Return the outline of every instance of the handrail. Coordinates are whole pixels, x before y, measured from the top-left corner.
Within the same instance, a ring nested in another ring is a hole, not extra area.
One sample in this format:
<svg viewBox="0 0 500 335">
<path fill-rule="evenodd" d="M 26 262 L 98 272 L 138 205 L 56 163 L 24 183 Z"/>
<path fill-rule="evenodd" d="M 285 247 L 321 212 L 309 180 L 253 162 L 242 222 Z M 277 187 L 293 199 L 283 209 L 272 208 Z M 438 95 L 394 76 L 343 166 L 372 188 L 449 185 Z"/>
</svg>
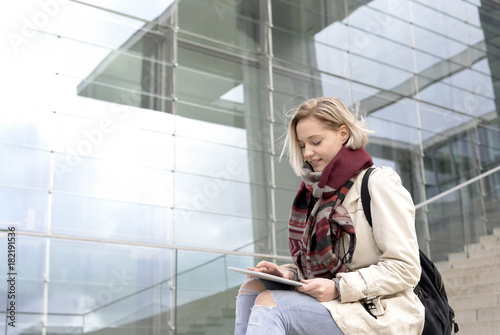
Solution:
<svg viewBox="0 0 500 335">
<path fill-rule="evenodd" d="M 443 192 L 418 204 L 415 207 L 415 209 L 418 209 L 429 204 L 446 196 L 457 191 L 458 190 L 475 182 L 487 176 L 496 172 L 500 171 L 500 165 L 496 167 L 483 173 L 464 182 L 455 186 L 454 187 Z"/>
</svg>

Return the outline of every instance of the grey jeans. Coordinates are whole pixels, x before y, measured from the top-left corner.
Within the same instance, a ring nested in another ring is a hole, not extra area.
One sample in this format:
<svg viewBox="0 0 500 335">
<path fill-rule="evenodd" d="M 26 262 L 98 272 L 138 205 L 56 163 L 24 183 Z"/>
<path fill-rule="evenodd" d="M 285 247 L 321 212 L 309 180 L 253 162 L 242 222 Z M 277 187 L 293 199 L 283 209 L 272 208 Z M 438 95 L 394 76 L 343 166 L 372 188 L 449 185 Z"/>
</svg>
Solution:
<svg viewBox="0 0 500 335">
<path fill-rule="evenodd" d="M 295 291 L 292 287 L 264 280 L 260 280 L 270 292 L 278 307 L 266 306 L 254 306 L 255 300 L 259 292 L 238 293 L 236 305 L 235 335 L 343 335 L 343 332 L 337 326 L 330 313 L 321 303 L 311 296 Z"/>
</svg>

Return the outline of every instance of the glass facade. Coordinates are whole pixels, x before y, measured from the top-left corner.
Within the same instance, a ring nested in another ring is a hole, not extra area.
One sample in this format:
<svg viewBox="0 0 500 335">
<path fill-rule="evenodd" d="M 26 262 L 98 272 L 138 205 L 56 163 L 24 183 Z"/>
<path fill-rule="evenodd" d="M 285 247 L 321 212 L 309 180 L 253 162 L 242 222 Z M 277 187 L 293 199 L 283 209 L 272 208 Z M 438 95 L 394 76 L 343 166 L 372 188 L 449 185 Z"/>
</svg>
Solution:
<svg viewBox="0 0 500 335">
<path fill-rule="evenodd" d="M 0 307 L 0 334 L 233 334 L 234 297 L 245 277 L 227 270 L 227 266 L 248 267 L 262 259 L 289 263 L 287 229 L 289 209 L 299 183 L 285 159 L 280 160 L 288 111 L 306 98 L 329 95 L 339 97 L 353 110 L 359 107 L 374 132 L 367 148 L 377 165 L 390 165 L 400 174 L 417 207 L 417 231 L 421 248 L 438 262 L 500 226 L 500 134 L 498 110 L 500 42 L 500 5 L 491 0 L 318 0 L 183 0 L 111 1 L 30 0 L 3 5 L 1 67 L 3 94 L 0 116 L 0 269 Z"/>
</svg>

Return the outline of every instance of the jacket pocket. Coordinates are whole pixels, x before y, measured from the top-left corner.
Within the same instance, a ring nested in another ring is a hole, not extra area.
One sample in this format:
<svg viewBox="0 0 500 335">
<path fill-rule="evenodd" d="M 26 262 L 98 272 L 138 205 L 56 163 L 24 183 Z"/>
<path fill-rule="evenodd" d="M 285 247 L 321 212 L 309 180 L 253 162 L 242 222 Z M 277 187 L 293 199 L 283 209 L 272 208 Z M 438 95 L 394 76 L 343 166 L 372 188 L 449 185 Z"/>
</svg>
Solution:
<svg viewBox="0 0 500 335">
<path fill-rule="evenodd" d="M 385 309 L 381 302 L 381 297 L 379 296 L 371 299 L 367 299 L 361 302 L 366 311 L 373 317 L 376 319 L 385 313 Z"/>
</svg>

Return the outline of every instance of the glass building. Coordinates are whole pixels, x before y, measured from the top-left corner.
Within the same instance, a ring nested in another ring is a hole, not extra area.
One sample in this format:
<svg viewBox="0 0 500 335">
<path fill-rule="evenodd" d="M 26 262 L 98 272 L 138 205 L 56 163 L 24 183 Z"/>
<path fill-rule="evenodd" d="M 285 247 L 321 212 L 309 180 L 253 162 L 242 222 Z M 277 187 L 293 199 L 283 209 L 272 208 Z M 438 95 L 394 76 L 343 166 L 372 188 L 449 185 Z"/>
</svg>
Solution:
<svg viewBox="0 0 500 335">
<path fill-rule="evenodd" d="M 500 91 L 500 5 L 494 0 L 190 0 L 106 1 L 84 0 L 30 0 L 3 4 L 0 64 L 3 90 L 0 115 L 0 263 L 2 284 L 0 294 L 0 334 L 233 334 L 235 292 L 245 277 L 227 270 L 227 266 L 248 267 L 262 259 L 289 263 L 287 232 L 288 213 L 299 182 L 285 159 L 280 160 L 289 110 L 305 99 L 324 95 L 340 97 L 353 111 L 358 106 L 374 131 L 367 149 L 377 165 L 389 165 L 400 174 L 417 207 L 417 231 L 421 248 L 438 262 L 500 226 L 500 136 L 497 95 Z"/>
</svg>

